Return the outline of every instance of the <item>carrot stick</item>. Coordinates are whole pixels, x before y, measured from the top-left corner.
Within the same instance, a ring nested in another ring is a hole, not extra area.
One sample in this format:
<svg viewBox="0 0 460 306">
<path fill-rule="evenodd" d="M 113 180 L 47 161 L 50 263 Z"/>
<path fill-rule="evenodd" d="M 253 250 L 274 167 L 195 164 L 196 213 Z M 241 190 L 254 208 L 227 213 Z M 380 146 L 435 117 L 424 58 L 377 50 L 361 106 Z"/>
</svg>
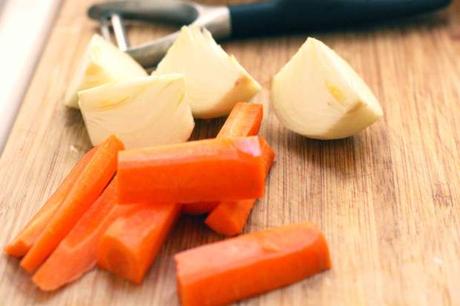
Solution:
<svg viewBox="0 0 460 306">
<path fill-rule="evenodd" d="M 209 214 L 205 220 L 205 224 L 210 228 L 217 233 L 227 236 L 233 236 L 237 235 L 241 233 L 245 225 L 251 211 L 254 205 L 255 205 L 256 199 L 247 199 L 249 200 L 231 201 L 226 201 L 220 202 L 218 206 Z"/>
<path fill-rule="evenodd" d="M 43 232 L 21 262 L 21 265 L 26 271 L 31 272 L 37 269 L 54 250 L 60 242 L 71 230 L 85 212 L 94 202 L 102 192 L 112 178 L 116 170 L 117 158 L 118 151 L 123 149 L 123 144 L 114 136 L 110 136 L 106 141 L 98 146 L 93 157 L 75 182 L 64 201 L 57 210 L 47 225 Z"/>
<path fill-rule="evenodd" d="M 205 222 L 211 229 L 220 234 L 227 236 L 233 236 L 241 233 L 248 219 L 250 213 L 257 199 L 246 199 L 248 200 L 230 201 L 224 201 L 219 203 L 206 218 Z M 273 151 L 264 138 L 261 137 L 262 149 L 267 176 L 274 161 L 275 155 Z"/>
<path fill-rule="evenodd" d="M 237 103 L 234 107 L 231 112 L 220 131 L 217 137 L 233 137 L 254 136 L 258 134 L 262 122 L 263 116 L 263 104 L 247 103 Z"/>
<path fill-rule="evenodd" d="M 114 179 L 95 202 L 81 218 L 70 232 L 61 242 L 55 250 L 37 271 L 33 277 L 33 282 L 41 289 L 45 291 L 52 291 L 78 279 L 84 274 L 89 271 L 95 266 L 97 259 L 96 253 L 99 240 L 102 235 L 111 223 L 120 216 L 125 215 L 139 208 L 139 204 L 127 205 L 117 205 L 117 196 Z"/>
<path fill-rule="evenodd" d="M 242 232 L 251 211 L 256 202 L 256 198 L 237 201 L 224 201 L 218 204 L 211 212 L 206 219 L 205 222 L 211 229 L 218 233 L 228 236 L 233 236 Z M 239 103 L 235 106 L 218 135 L 217 137 L 230 137 L 247 136 L 258 133 L 261 124 L 263 113 L 262 105 L 258 104 Z M 266 141 L 263 139 L 264 157 L 268 174 L 274 160 L 274 153 Z"/>
<path fill-rule="evenodd" d="M 97 254 L 99 266 L 121 277 L 138 284 L 141 283 L 148 269 L 152 264 L 166 237 L 180 213 L 180 205 L 171 203 L 159 203 L 155 205 L 146 202 L 143 206 L 129 214 L 120 217 L 108 228 L 101 238 L 99 245 Z"/>
<path fill-rule="evenodd" d="M 327 243 L 321 232 L 311 224 L 301 224 L 270 229 L 262 232 L 248 234 L 182 252 L 175 256 L 178 287 L 181 301 L 183 306 L 205 306 L 224 305 L 265 292 L 288 285 L 325 270 L 329 269 L 331 265 Z"/>
<path fill-rule="evenodd" d="M 231 112 L 220 131 L 217 137 L 241 137 L 258 135 L 263 117 L 263 104 L 245 103 L 237 103 L 233 108 Z M 182 205 L 182 212 L 193 215 L 199 215 L 209 213 L 219 204 L 214 202 L 209 203 L 203 202 L 198 202 L 196 203 L 186 203 Z"/>
<path fill-rule="evenodd" d="M 73 185 L 94 154 L 96 148 L 93 148 L 85 154 L 82 158 L 73 168 L 58 188 L 47 201 L 27 224 L 23 230 L 16 236 L 14 240 L 5 247 L 5 251 L 8 255 L 16 257 L 22 257 L 28 252 L 36 240 L 42 232 L 53 215 L 65 198 L 70 189 Z"/>
<path fill-rule="evenodd" d="M 149 201 L 151 203 L 167 202 L 171 203 L 208 202 L 223 200 L 234 200 L 261 197 L 264 191 L 265 169 L 261 140 L 257 137 L 203 140 L 173 145 L 123 151 L 119 153 L 118 170 L 118 190 L 121 203 L 132 203 Z"/>
</svg>

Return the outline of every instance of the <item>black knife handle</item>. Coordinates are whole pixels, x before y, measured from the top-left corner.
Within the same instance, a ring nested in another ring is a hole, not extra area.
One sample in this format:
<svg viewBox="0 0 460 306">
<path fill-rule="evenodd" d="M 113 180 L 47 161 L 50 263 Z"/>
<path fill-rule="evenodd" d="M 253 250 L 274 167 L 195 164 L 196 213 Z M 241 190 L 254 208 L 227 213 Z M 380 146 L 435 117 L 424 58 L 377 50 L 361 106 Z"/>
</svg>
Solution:
<svg viewBox="0 0 460 306">
<path fill-rule="evenodd" d="M 265 2 L 230 6 L 232 37 L 244 37 L 306 31 L 327 29 L 363 23 L 377 22 L 392 19 L 406 17 L 429 12 L 447 6 L 452 0 L 275 0 Z"/>
</svg>

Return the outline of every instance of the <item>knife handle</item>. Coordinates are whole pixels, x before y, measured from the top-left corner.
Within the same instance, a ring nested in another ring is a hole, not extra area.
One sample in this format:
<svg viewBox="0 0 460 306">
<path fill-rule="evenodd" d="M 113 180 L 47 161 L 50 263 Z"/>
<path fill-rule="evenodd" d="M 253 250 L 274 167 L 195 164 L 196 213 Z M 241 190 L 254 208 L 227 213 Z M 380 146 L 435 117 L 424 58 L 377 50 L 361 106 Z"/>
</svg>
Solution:
<svg viewBox="0 0 460 306">
<path fill-rule="evenodd" d="M 231 21 L 232 37 L 245 37 L 307 31 L 312 31 L 328 29 L 357 24 L 378 22 L 386 20 L 411 16 L 435 10 L 448 5 L 452 0 L 274 0 L 260 3 L 229 6 Z"/>
</svg>

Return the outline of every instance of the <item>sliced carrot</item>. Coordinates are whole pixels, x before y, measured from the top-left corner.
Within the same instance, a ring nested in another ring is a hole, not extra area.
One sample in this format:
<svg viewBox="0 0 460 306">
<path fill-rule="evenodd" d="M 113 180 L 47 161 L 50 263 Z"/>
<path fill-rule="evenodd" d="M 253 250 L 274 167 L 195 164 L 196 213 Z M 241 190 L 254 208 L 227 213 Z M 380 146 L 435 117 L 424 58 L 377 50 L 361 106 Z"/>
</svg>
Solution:
<svg viewBox="0 0 460 306">
<path fill-rule="evenodd" d="M 115 136 L 111 136 L 105 142 L 98 146 L 92 158 L 73 185 L 66 198 L 49 221 L 47 225 L 30 250 L 22 260 L 21 265 L 26 271 L 31 272 L 37 269 L 54 250 L 62 240 L 70 231 L 89 207 L 93 204 L 112 178 L 116 170 L 118 151 L 123 150 L 123 145 Z"/>
<path fill-rule="evenodd" d="M 148 201 L 152 203 L 166 202 L 173 203 L 208 202 L 223 200 L 234 200 L 261 197 L 264 191 L 265 168 L 261 140 L 257 137 L 203 140 L 173 145 L 123 151 L 119 153 L 118 170 L 118 189 L 121 203 L 131 203 Z"/>
<path fill-rule="evenodd" d="M 245 225 L 251 211 L 254 205 L 255 205 L 256 199 L 247 199 L 249 200 L 232 201 L 228 201 L 220 202 L 218 206 L 206 217 L 205 224 L 210 228 L 217 233 L 227 236 L 233 236 L 237 235 L 241 233 Z"/>
<path fill-rule="evenodd" d="M 220 131 L 217 137 L 233 137 L 254 136 L 258 134 L 262 122 L 263 116 L 263 104 L 247 103 L 237 103 L 234 107 L 231 112 Z"/>
<path fill-rule="evenodd" d="M 229 201 L 224 201 L 219 203 L 206 218 L 205 223 L 214 231 L 223 235 L 229 236 L 233 236 L 241 233 L 248 219 L 250 213 L 256 202 L 256 199 L 247 199 L 249 200 Z M 265 139 L 261 137 L 262 148 L 267 175 L 274 161 L 275 156 L 274 152 L 265 140 Z"/>
<path fill-rule="evenodd" d="M 55 290 L 65 285 L 78 279 L 84 274 L 89 271 L 95 266 L 97 259 L 96 255 L 98 243 L 100 238 L 107 228 L 114 220 L 120 216 L 125 215 L 139 208 L 139 204 L 127 205 L 117 205 L 117 195 L 114 181 L 113 180 L 96 201 L 88 210 L 45 262 L 40 267 L 34 275 L 33 278 L 34 283 L 41 289 L 45 291 Z"/>
<path fill-rule="evenodd" d="M 233 236 L 241 233 L 247 221 L 251 211 L 256 202 L 256 199 L 247 199 L 249 200 L 231 201 L 224 201 L 219 203 L 206 218 L 205 223 L 214 231 L 223 235 L 229 236 Z M 265 140 L 265 139 L 261 137 L 262 148 L 267 175 L 274 161 L 275 155 L 273 151 Z"/>
<path fill-rule="evenodd" d="M 254 136 L 259 132 L 263 117 L 263 104 L 247 103 L 242 102 L 235 105 L 220 131 L 217 137 L 235 137 Z M 195 203 L 186 203 L 182 205 L 182 211 L 187 214 L 196 215 L 206 214 L 213 210 L 219 203 L 214 202 L 199 202 Z"/>
<path fill-rule="evenodd" d="M 175 256 L 178 287 L 181 301 L 183 306 L 205 306 L 224 305 L 265 292 L 288 285 L 325 270 L 329 269 L 331 265 L 327 243 L 322 233 L 315 227 L 309 224 L 301 224 L 270 229 L 262 232 L 248 234 L 182 252 Z"/>
<path fill-rule="evenodd" d="M 205 222 L 211 229 L 218 233 L 228 236 L 233 236 L 241 233 L 246 223 L 250 213 L 257 199 L 248 199 L 237 201 L 224 201 L 218 204 L 210 213 L 206 219 Z M 248 136 L 254 133 L 258 133 L 262 119 L 263 112 L 262 105 L 256 104 L 241 103 L 236 105 L 217 137 L 229 137 Z M 262 139 L 264 158 L 266 165 L 267 175 L 272 165 L 275 156 L 273 151 L 265 140 Z"/>
<path fill-rule="evenodd" d="M 9 256 L 22 257 L 27 253 L 43 230 L 52 216 L 65 198 L 68 192 L 95 152 L 95 147 L 85 154 L 82 158 L 73 168 L 58 188 L 28 223 L 22 231 L 16 236 L 14 240 L 5 247 L 5 251 Z"/>
<path fill-rule="evenodd" d="M 152 264 L 164 241 L 180 213 L 180 205 L 171 203 L 161 203 L 154 205 L 151 203 L 146 203 L 131 213 L 120 217 L 108 228 L 101 238 L 97 253 L 99 266 L 121 277 L 136 283 L 141 283 L 148 269 Z"/>
</svg>

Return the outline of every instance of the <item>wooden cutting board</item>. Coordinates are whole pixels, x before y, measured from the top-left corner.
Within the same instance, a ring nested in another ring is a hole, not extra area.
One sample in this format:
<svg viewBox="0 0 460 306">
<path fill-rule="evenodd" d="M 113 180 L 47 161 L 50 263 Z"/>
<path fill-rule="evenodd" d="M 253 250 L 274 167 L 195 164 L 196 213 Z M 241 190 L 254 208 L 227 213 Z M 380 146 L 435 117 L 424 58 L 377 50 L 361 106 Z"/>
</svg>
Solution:
<svg viewBox="0 0 460 306">
<path fill-rule="evenodd" d="M 245 301 L 240 305 L 460 305 L 460 47 L 460 4 L 458 0 L 450 9 L 434 16 L 388 26 L 315 35 L 334 48 L 354 66 L 375 91 L 385 110 L 385 118 L 355 137 L 340 141 L 322 142 L 305 139 L 284 129 L 269 110 L 262 132 L 277 152 L 277 161 L 268 180 L 266 196 L 256 206 L 245 230 L 249 232 L 289 223 L 310 221 L 321 227 L 329 241 L 334 265 L 332 270 L 288 287 Z M 41 60 L 25 97 L 23 104 L 0 162 L 0 245 L 5 245 L 43 203 L 90 144 L 80 114 L 62 106 L 63 93 L 90 36 L 97 27 L 87 19 L 85 13 L 92 0 L 65 0 Z M 137 305 L 176 305 L 175 273 L 172 257 L 178 251 L 221 239 L 205 227 L 200 218 L 182 217 L 168 240 L 143 284 L 135 286 L 101 271 L 91 272 L 79 281 L 55 293 L 42 293 L 34 287 L 26 273 L 20 270 L 15 259 L 0 255 L 0 305 Z M 305 39 L 305 35 L 227 42 L 225 46 L 265 87 L 257 99 L 268 107 L 270 81 L 275 72 L 290 58 Z M 222 121 L 198 122 L 195 137 L 214 137 Z M 151 39 L 164 33 L 158 29 L 139 29 L 133 33 L 133 41 Z"/>
</svg>

